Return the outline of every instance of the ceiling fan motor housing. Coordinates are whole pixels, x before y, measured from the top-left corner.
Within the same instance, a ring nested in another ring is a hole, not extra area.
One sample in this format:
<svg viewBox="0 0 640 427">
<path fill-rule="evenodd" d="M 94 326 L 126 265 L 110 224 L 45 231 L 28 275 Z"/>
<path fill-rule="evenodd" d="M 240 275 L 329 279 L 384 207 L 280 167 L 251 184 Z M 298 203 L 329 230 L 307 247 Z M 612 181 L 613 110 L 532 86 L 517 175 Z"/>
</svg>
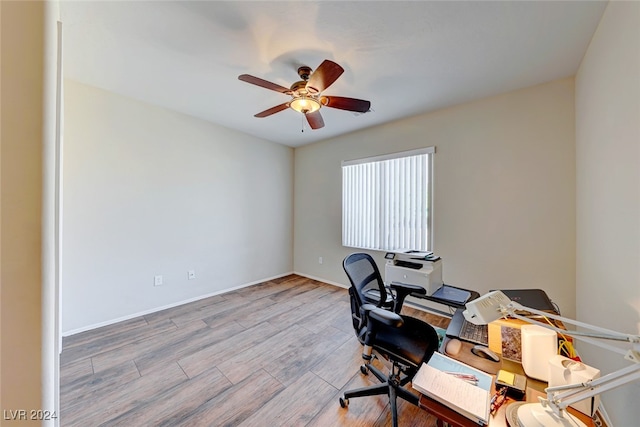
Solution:
<svg viewBox="0 0 640 427">
<path fill-rule="evenodd" d="M 304 81 L 298 81 L 292 84 L 290 88 L 294 93 L 295 97 L 296 93 L 300 96 L 304 95 L 307 93 L 306 86 L 307 82 L 303 80 Z"/>
<path fill-rule="evenodd" d="M 298 74 L 302 80 L 307 81 L 309 78 L 311 74 L 312 70 L 310 67 L 306 66 L 302 66 L 298 68 Z"/>
</svg>

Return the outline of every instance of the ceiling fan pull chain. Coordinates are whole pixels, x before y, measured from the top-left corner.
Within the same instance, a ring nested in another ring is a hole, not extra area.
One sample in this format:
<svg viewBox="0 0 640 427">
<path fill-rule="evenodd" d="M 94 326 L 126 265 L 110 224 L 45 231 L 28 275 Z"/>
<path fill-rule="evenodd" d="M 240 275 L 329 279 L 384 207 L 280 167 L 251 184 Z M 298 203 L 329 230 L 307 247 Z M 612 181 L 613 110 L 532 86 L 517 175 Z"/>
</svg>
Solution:
<svg viewBox="0 0 640 427">
<path fill-rule="evenodd" d="M 305 121 L 305 117 L 304 113 L 301 117 L 302 120 L 301 125 L 301 132 L 304 133 Z"/>
</svg>

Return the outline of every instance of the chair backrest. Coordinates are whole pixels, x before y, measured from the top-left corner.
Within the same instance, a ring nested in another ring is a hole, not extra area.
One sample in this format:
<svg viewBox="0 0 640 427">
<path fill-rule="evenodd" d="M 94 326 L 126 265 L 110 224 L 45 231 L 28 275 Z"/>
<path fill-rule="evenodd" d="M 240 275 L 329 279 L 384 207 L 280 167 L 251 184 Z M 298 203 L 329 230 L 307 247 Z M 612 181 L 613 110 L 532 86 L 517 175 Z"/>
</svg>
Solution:
<svg viewBox="0 0 640 427">
<path fill-rule="evenodd" d="M 351 284 L 349 290 L 353 325 L 356 335 L 361 343 L 364 343 L 367 328 L 366 319 L 361 310 L 362 305 L 367 304 L 372 304 L 378 307 L 382 307 L 387 299 L 387 293 L 382 278 L 375 262 L 370 255 L 363 253 L 355 253 L 346 257 L 343 261 L 343 267 L 348 277 Z"/>
<path fill-rule="evenodd" d="M 363 253 L 355 253 L 346 257 L 343 261 L 343 267 L 356 294 L 355 296 L 358 300 L 359 305 L 366 304 L 372 304 L 382 308 L 387 300 L 387 293 L 379 270 L 374 260 L 369 254 Z"/>
</svg>

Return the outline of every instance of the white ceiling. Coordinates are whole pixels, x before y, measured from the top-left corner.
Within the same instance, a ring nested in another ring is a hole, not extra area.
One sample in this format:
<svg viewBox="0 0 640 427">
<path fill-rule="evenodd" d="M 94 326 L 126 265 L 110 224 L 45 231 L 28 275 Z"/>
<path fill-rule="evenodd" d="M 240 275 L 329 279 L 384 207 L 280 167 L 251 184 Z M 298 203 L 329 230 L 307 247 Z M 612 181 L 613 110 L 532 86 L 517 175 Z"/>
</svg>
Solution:
<svg viewBox="0 0 640 427">
<path fill-rule="evenodd" d="M 129 97 L 174 110 L 265 139 L 293 147 L 491 95 L 574 75 L 606 6 L 606 1 L 411 1 L 298 1 L 292 2 L 142 1 L 62 1 L 64 76 Z M 299 79 L 296 70 L 301 64 L 316 68 L 325 58 L 339 63 L 346 71 L 324 94 L 371 100 L 372 112 L 360 114 L 325 107 L 321 109 L 326 127 L 318 130 L 302 129 L 302 115 L 289 109 L 266 118 L 253 118 L 254 114 L 287 101 L 289 96 L 239 81 L 236 76 L 247 73 L 287 87 Z"/>
</svg>

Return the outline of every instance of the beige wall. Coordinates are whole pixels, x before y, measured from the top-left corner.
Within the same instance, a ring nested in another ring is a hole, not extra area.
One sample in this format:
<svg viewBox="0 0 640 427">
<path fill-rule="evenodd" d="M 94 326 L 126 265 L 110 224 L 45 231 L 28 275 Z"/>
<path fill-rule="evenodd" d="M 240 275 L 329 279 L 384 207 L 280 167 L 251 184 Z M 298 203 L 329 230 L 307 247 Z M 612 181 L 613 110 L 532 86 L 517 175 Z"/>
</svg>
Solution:
<svg viewBox="0 0 640 427">
<path fill-rule="evenodd" d="M 481 293 L 497 288 L 544 288 L 567 316 L 575 315 L 575 175 L 574 94 L 573 79 L 565 79 L 419 116 L 296 149 L 295 156 L 294 270 L 298 272 L 337 283 L 348 284 L 340 263 L 352 249 L 341 247 L 341 161 L 428 146 L 435 146 L 434 252 L 443 257 L 444 282 L 476 290 Z M 382 252 L 375 254 L 382 267 Z M 323 256 L 323 265 L 317 262 Z"/>
<path fill-rule="evenodd" d="M 292 233 L 293 149 L 72 81 L 65 80 L 63 169 L 62 298 L 62 332 L 67 334 L 292 272 Z M 163 286 L 154 286 L 154 275 L 163 275 Z M 188 270 L 196 270 L 196 280 L 187 280 Z"/>
<path fill-rule="evenodd" d="M 577 212 L 577 317 L 584 322 L 627 333 L 640 334 L 640 2 L 613 2 L 609 3 L 576 76 Z M 640 418 L 640 382 L 603 394 L 603 400 L 615 426 L 637 425 Z M 585 360 L 606 372 L 629 364 L 614 353 L 581 345 L 580 351 Z"/>
<path fill-rule="evenodd" d="M 41 345 L 43 333 L 41 321 L 41 239 L 43 116 L 44 4 L 40 2 L 4 2 L 0 3 L 1 27 L 1 110 L 2 114 L 0 156 L 0 252 L 1 256 L 0 273 L 0 410 L 56 409 L 42 407 L 42 366 Z M 3 425 L 24 424 L 37 426 L 37 422 L 14 422 L 3 420 Z"/>
</svg>

